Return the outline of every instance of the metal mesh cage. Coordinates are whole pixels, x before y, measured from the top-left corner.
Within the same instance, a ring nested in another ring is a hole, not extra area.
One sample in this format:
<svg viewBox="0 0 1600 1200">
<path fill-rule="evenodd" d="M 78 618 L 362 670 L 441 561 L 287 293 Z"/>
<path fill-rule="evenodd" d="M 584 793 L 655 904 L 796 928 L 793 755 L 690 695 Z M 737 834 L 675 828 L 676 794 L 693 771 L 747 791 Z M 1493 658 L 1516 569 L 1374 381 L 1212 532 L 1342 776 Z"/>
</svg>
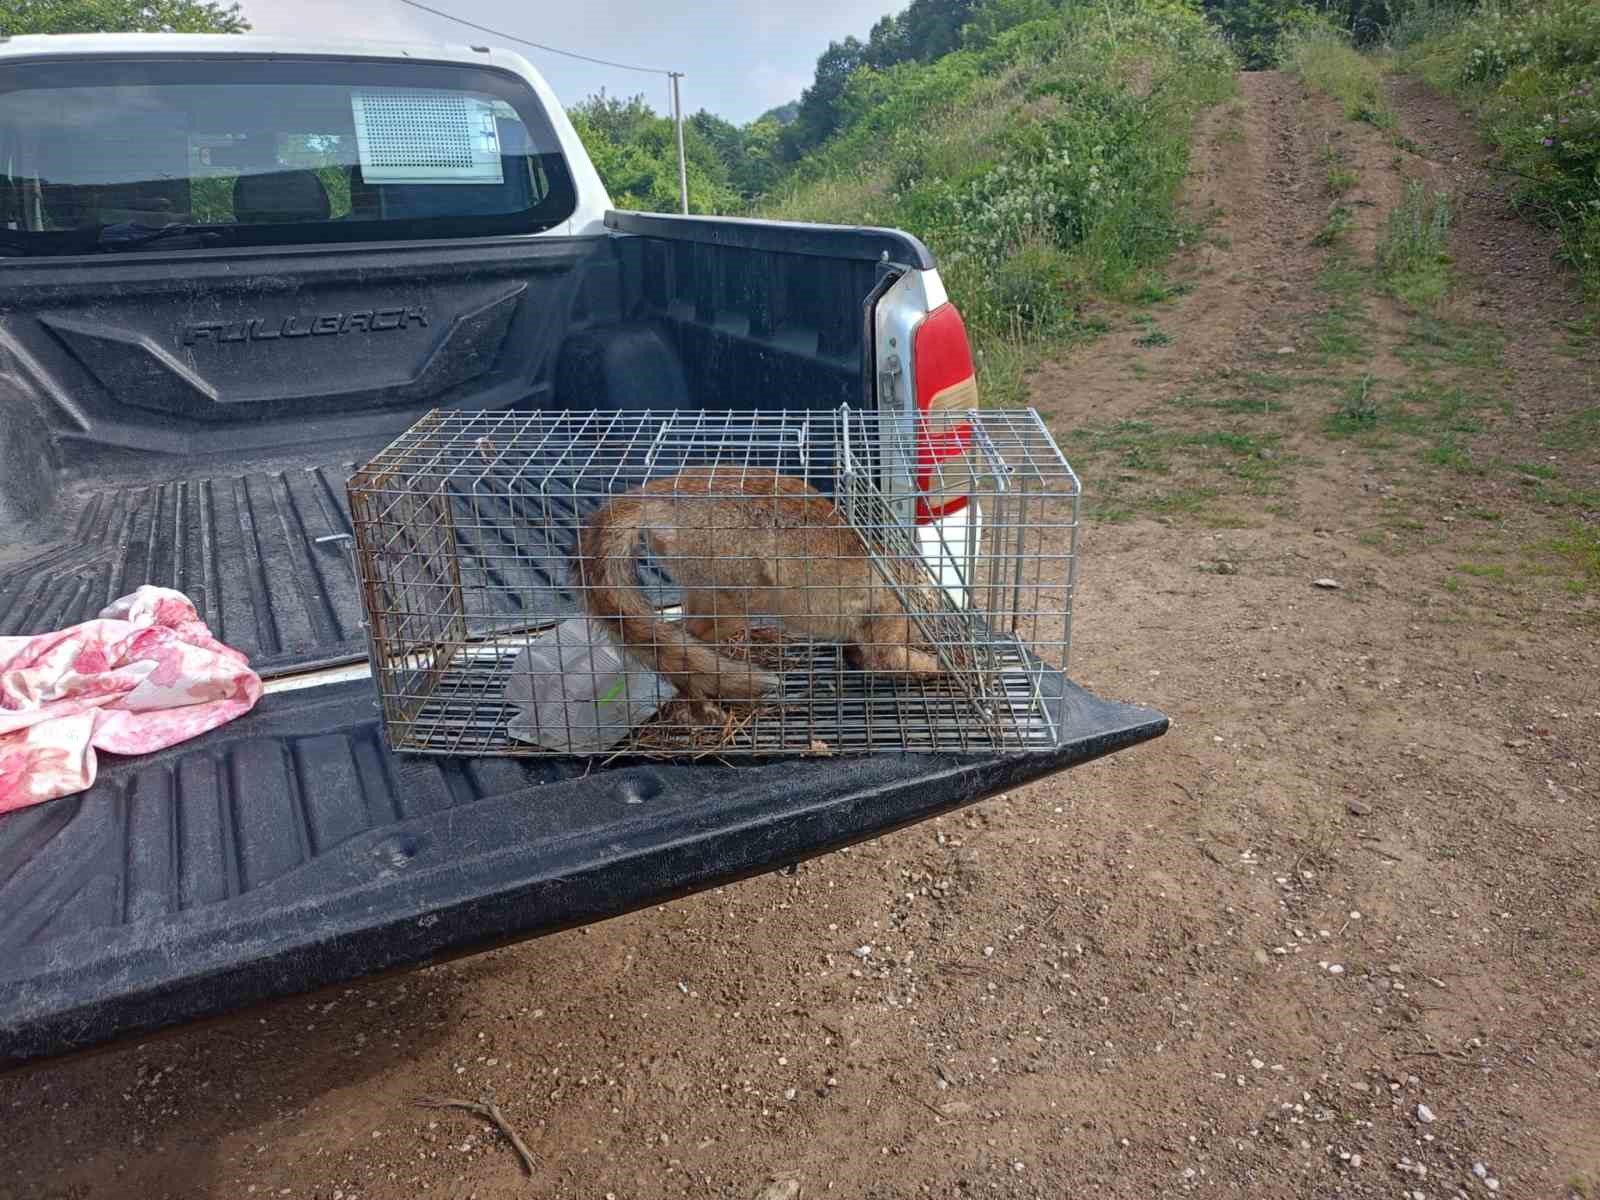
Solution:
<svg viewBox="0 0 1600 1200">
<path fill-rule="evenodd" d="M 1079 481 L 1034 410 L 887 414 L 840 409 L 781 412 L 442 412 L 428 414 L 351 478 L 349 492 L 374 673 L 389 741 L 396 751 L 449 754 L 634 754 L 658 757 L 836 753 L 857 751 L 1026 752 L 1053 749 L 1061 738 L 1057 668 L 1067 665 L 1076 561 Z"/>
</svg>

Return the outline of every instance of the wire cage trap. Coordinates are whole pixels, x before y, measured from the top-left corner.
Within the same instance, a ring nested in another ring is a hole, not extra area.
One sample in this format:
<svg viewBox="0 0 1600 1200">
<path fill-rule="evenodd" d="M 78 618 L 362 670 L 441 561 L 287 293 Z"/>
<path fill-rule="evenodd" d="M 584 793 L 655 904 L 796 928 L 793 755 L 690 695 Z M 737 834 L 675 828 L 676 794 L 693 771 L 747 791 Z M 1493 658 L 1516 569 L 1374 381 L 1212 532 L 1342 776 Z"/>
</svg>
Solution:
<svg viewBox="0 0 1600 1200">
<path fill-rule="evenodd" d="M 995 753 L 1053 750 L 1061 739 L 1058 673 L 1069 653 L 1080 483 L 1034 410 L 892 414 L 844 409 L 769 412 L 430 412 L 350 479 L 349 494 L 373 669 L 389 744 L 399 752 L 446 754 L 630 754 L 657 757 L 822 754 L 876 750 Z"/>
</svg>

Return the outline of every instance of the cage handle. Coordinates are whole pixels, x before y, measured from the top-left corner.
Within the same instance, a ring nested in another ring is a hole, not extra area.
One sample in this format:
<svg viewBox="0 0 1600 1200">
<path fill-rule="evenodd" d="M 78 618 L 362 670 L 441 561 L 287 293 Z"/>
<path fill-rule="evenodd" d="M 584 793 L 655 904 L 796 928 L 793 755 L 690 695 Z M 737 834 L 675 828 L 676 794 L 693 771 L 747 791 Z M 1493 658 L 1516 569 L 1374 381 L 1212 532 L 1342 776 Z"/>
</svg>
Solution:
<svg viewBox="0 0 1600 1200">
<path fill-rule="evenodd" d="M 991 438 L 977 410 L 969 410 L 967 414 L 969 421 L 968 427 L 974 434 L 985 457 L 989 462 L 994 472 L 997 491 L 1003 493 L 1011 491 L 1011 481 L 1016 469 L 1014 465 L 1009 463 Z"/>
</svg>

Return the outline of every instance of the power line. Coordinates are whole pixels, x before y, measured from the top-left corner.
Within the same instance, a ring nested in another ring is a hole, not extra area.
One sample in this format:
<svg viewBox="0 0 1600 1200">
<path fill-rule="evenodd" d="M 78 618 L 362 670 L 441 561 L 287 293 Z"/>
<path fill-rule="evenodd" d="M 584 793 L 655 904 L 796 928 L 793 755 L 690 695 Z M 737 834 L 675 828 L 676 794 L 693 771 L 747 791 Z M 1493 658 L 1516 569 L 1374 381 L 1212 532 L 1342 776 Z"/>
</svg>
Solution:
<svg viewBox="0 0 1600 1200">
<path fill-rule="evenodd" d="M 617 62 L 557 48 L 467 20 L 415 0 L 399 0 L 404 4 L 501 39 L 529 46 L 554 54 L 599 65 L 644 73 L 660 74 L 671 77 L 680 76 L 684 73 L 657 68 L 651 68 Z"/>
</svg>

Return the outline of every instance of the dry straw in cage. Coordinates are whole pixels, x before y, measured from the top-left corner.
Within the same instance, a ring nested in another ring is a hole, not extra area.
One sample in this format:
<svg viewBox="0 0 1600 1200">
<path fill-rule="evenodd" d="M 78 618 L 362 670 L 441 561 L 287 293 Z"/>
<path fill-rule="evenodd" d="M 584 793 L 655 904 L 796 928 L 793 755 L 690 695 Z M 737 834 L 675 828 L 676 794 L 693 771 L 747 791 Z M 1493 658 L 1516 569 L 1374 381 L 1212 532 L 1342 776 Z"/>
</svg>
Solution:
<svg viewBox="0 0 1600 1200">
<path fill-rule="evenodd" d="M 1018 752 L 1054 749 L 1062 735 L 1057 671 L 1067 665 L 1080 484 L 1033 410 L 890 414 L 843 409 L 776 412 L 431 412 L 351 478 L 349 489 L 374 673 L 390 745 L 402 752 L 457 754 L 639 754 L 660 757 L 897 751 Z"/>
</svg>

